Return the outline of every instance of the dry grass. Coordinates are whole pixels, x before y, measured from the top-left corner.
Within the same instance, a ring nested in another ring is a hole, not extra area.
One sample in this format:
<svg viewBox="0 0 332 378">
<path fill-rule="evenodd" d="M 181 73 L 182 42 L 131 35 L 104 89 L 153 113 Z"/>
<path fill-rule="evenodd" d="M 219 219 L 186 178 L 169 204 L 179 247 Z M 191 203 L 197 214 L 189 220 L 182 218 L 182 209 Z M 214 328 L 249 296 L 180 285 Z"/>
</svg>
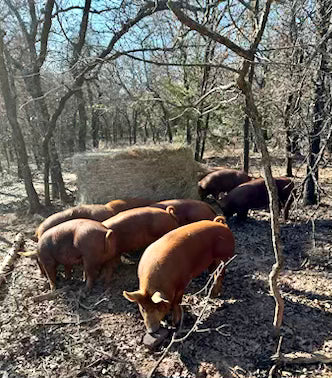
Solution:
<svg viewBox="0 0 332 378">
<path fill-rule="evenodd" d="M 145 147 L 135 147 L 119 150 L 113 150 L 105 152 L 78 154 L 73 157 L 73 169 L 77 176 L 77 185 L 79 194 L 78 203 L 104 203 L 113 199 L 133 197 L 149 198 L 157 201 L 174 198 L 198 198 L 197 185 L 197 174 L 198 168 L 190 148 L 179 145 L 160 145 Z"/>
</svg>

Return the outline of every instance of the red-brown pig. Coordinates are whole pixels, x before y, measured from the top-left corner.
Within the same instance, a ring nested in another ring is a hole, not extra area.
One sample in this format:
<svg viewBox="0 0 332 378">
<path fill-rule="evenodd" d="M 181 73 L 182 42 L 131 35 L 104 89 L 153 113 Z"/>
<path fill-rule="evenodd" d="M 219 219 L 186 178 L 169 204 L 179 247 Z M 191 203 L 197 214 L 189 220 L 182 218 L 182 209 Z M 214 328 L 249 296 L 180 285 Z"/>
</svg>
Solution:
<svg viewBox="0 0 332 378">
<path fill-rule="evenodd" d="M 227 193 L 239 185 L 251 180 L 251 177 L 249 176 L 243 171 L 232 169 L 225 168 L 208 174 L 204 178 L 199 181 L 198 186 L 198 191 L 202 201 L 210 194 L 216 199 L 218 199 L 220 193 Z"/>
<path fill-rule="evenodd" d="M 101 268 L 105 262 L 111 259 L 114 251 L 114 241 L 112 237 L 112 231 L 109 230 L 98 221 L 86 219 L 74 219 L 59 224 L 51 228 L 43 233 L 39 240 L 36 255 L 38 263 L 42 271 L 48 278 L 51 290 L 54 290 L 56 286 L 56 269 L 59 264 L 64 264 L 66 278 L 70 278 L 73 265 L 78 264 L 83 264 L 86 280 L 86 285 L 87 289 L 91 289 L 95 280 L 98 276 Z M 33 257 L 33 253 L 21 253 L 21 255 Z"/>
<path fill-rule="evenodd" d="M 137 250 L 146 247 L 165 234 L 179 226 L 174 208 L 170 206 L 165 210 L 157 208 L 147 207 L 143 207 L 124 211 L 105 221 L 101 224 L 112 232 L 112 237 L 115 244 L 112 260 L 104 265 L 102 277 L 106 285 L 110 283 L 112 273 L 115 267 L 120 260 L 121 254 L 128 252 Z"/>
<path fill-rule="evenodd" d="M 35 236 L 38 240 L 45 231 L 59 224 L 72 219 L 82 218 L 95 220 L 101 222 L 125 210 L 149 205 L 155 202 L 154 201 L 140 198 L 129 198 L 131 199 L 109 201 L 106 205 L 101 204 L 79 205 L 54 214 L 45 219 L 39 226 L 35 232 Z"/>
<path fill-rule="evenodd" d="M 239 220 L 243 220 L 247 219 L 248 209 L 257 209 L 268 208 L 269 204 L 269 199 L 267 189 L 263 178 L 259 178 L 243 184 L 235 188 L 221 200 L 220 205 L 224 215 L 227 217 L 231 216 L 236 213 Z M 289 177 L 279 177 L 274 179 L 277 185 L 280 208 L 285 206 L 284 213 L 284 219 L 287 220 L 290 206 L 292 202 L 292 197 L 291 193 L 294 188 L 294 184 Z"/>
<path fill-rule="evenodd" d="M 138 268 L 139 290 L 134 292 L 122 292 L 129 301 L 137 302 L 148 332 L 153 333 L 159 329 L 161 320 L 165 317 L 167 313 L 172 312 L 173 324 L 177 325 L 181 318 L 181 302 L 184 291 L 191 279 L 199 275 L 206 269 L 213 270 L 223 261 L 225 262 L 233 256 L 235 244 L 233 234 L 225 223 L 224 217 L 218 216 L 214 221 L 204 220 L 183 226 L 170 232 L 149 246 L 142 255 Z M 216 281 L 213 290 L 213 296 L 220 293 L 223 276 L 222 275 Z"/>
<path fill-rule="evenodd" d="M 180 226 L 194 222 L 202 220 L 212 220 L 216 217 L 216 213 L 212 207 L 206 203 L 202 201 L 187 199 L 175 199 L 171 200 L 167 200 L 156 203 L 149 207 L 156 207 L 160 208 L 165 209 L 169 206 L 173 206 L 175 210 L 176 217 Z"/>
</svg>

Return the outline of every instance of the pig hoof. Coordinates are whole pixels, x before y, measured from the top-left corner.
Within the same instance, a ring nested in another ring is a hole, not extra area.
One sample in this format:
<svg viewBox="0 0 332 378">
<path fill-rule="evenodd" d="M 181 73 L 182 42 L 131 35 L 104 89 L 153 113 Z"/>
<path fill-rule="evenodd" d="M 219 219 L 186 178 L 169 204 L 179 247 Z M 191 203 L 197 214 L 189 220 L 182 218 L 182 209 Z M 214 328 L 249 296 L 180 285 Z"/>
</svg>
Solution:
<svg viewBox="0 0 332 378">
<path fill-rule="evenodd" d="M 153 350 L 159 347 L 168 336 L 170 332 L 169 330 L 164 328 L 160 328 L 159 330 L 151 334 L 147 333 L 145 335 L 143 339 L 143 343 L 148 349 Z"/>
<path fill-rule="evenodd" d="M 220 295 L 221 291 L 217 290 L 212 290 L 211 294 L 211 298 L 216 298 Z"/>
</svg>

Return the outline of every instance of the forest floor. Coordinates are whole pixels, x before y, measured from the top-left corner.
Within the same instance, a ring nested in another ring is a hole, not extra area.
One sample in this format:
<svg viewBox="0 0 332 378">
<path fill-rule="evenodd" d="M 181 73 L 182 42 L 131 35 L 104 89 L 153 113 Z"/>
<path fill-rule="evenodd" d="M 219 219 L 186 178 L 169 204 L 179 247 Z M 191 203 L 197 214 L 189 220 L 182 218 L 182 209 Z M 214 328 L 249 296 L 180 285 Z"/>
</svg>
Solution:
<svg viewBox="0 0 332 378">
<path fill-rule="evenodd" d="M 107 292 L 98 284 L 89 296 L 82 295 L 82 273 L 78 268 L 70 284 L 59 274 L 58 286 L 60 290 L 56 299 L 34 302 L 32 298 L 48 291 L 47 279 L 41 278 L 34 260 L 18 257 L 14 268 L 0 288 L 0 377 L 145 377 L 158 359 L 164 347 L 152 353 L 142 344 L 145 328 L 136 305 L 127 301 L 122 295 L 123 290 L 133 291 L 138 288 L 137 271 L 137 257 L 120 265 L 114 276 L 111 288 Z M 210 331 L 193 333 L 187 340 L 174 346 L 157 369 L 155 377 L 267 377 L 272 364 L 270 356 L 276 351 L 276 342 L 271 335 L 274 312 L 274 301 L 269 292 L 268 275 L 274 261 L 270 235 L 269 215 L 267 211 L 252 211 L 247 221 L 241 224 L 231 218 L 229 225 L 236 239 L 236 257 L 228 267 L 221 297 L 209 300 L 200 328 Z M 279 282 L 285 305 L 281 352 L 286 354 L 300 352 L 321 353 L 332 358 L 332 164 L 320 169 L 320 183 L 325 192 L 318 207 L 303 207 L 299 205 L 292 210 L 288 221 L 281 224 L 285 263 Z M 36 244 L 29 238 L 42 219 L 27 215 L 27 206 L 23 182 L 8 174 L 1 177 L 0 201 L 0 263 L 10 248 L 17 233 L 21 231 L 25 234 L 25 250 L 35 250 Z M 190 329 L 204 305 L 204 294 L 195 294 L 207 281 L 208 275 L 204 274 L 190 283 L 184 298 L 185 314 L 183 328 Z M 283 365 L 280 370 L 281 377 L 332 377 L 332 365 L 317 363 L 312 365 Z M 239 152 L 233 152 L 228 156 L 206 159 L 208 164 L 239 167 Z M 284 173 L 283 160 L 274 158 L 274 172 L 276 176 Z M 257 177 L 260 173 L 258 156 L 251 160 L 252 169 L 250 173 Z M 304 176 L 304 167 L 295 168 L 295 181 L 300 183 Z M 66 181 L 75 190 L 75 176 L 67 172 Z M 42 193 L 41 178 L 36 176 L 37 188 Z M 215 330 L 222 325 L 221 334 Z"/>
</svg>

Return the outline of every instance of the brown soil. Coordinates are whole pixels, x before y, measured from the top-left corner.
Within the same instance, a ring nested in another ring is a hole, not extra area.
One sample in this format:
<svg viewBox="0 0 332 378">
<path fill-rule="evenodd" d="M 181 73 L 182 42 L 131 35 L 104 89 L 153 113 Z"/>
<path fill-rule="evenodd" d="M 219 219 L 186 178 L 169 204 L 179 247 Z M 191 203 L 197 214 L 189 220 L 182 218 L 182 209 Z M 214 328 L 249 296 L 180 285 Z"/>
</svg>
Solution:
<svg viewBox="0 0 332 378">
<path fill-rule="evenodd" d="M 18 258 L 14 268 L 0 289 L 0 373 L 10 377 L 145 377 L 160 356 L 160 351 L 151 354 L 141 343 L 145 330 L 137 306 L 127 301 L 122 295 L 123 290 L 134 290 L 139 286 L 136 274 L 138 256 L 134 256 L 131 260 L 126 260 L 116 271 L 111 288 L 107 292 L 98 284 L 87 298 L 82 293 L 83 284 L 81 270 L 77 269 L 73 280 L 67 283 L 59 272 L 58 286 L 62 290 L 57 298 L 36 303 L 30 298 L 49 291 L 46 279 L 40 276 L 35 262 L 27 258 Z M 200 329 L 209 329 L 210 331 L 195 333 L 184 342 L 173 347 L 157 370 L 156 377 L 267 377 L 272 364 L 270 357 L 275 352 L 276 344 L 271 335 L 274 312 L 274 301 L 269 292 L 267 277 L 274 261 L 270 235 L 269 216 L 266 211 L 254 211 L 245 223 L 239 224 L 234 218 L 228 223 L 236 238 L 236 258 L 228 268 L 221 298 L 210 300 Z M 279 281 L 285 304 L 284 324 L 282 330 L 283 340 L 281 348 L 282 353 L 309 352 L 320 352 L 332 357 L 332 212 L 331 208 L 332 188 L 332 167 L 321 169 L 320 181 L 325 193 L 319 206 L 303 208 L 299 205 L 291 212 L 289 221 L 282 224 L 282 238 L 284 247 L 285 267 Z M 39 217 L 26 215 L 27 207 L 23 183 L 16 180 L 12 175 L 1 178 L 0 201 L 0 263 L 9 249 L 17 233 L 22 230 L 26 237 L 25 250 L 34 250 L 36 246 L 29 238 L 40 221 Z M 206 273 L 191 282 L 184 300 L 185 315 L 183 327 L 187 330 L 192 326 L 204 303 L 204 295 L 194 295 L 208 281 Z M 332 377 L 332 366 L 321 364 L 282 366 L 281 377 Z M 223 157 L 206 160 L 215 165 L 238 166 L 238 158 Z M 252 175 L 259 176 L 258 160 L 252 159 Z M 304 174 L 304 166 L 296 171 L 296 181 L 300 182 Z M 275 175 L 282 175 L 281 161 L 276 161 Z M 73 175 L 67 174 L 67 180 L 72 183 Z M 216 328 L 222 325 L 222 334 L 216 332 Z M 37 189 L 42 191 L 41 182 Z"/>
</svg>

